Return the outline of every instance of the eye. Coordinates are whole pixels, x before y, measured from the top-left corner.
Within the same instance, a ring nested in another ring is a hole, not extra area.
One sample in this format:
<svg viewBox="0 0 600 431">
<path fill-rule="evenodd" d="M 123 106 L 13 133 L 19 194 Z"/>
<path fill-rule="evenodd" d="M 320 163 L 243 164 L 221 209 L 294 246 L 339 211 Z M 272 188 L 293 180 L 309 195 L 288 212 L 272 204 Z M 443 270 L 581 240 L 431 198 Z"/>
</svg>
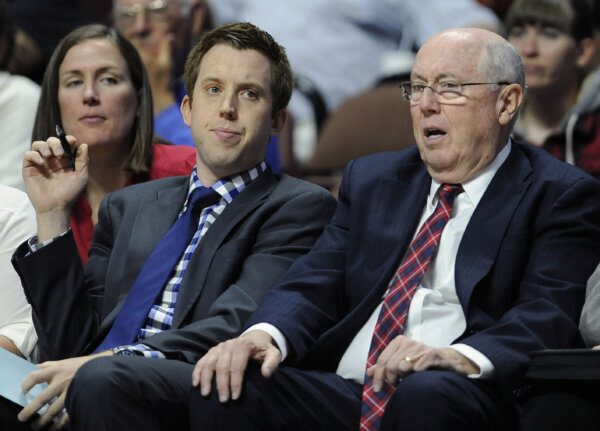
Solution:
<svg viewBox="0 0 600 431">
<path fill-rule="evenodd" d="M 426 87 L 426 85 L 422 83 L 417 82 L 413 82 L 412 84 L 411 82 L 411 91 L 414 93 L 419 93 L 423 92 Z"/>
<path fill-rule="evenodd" d="M 512 27 L 509 32 L 508 37 L 513 37 L 517 38 L 523 36 L 525 31 L 523 26 L 517 25 L 516 25 Z"/>
<path fill-rule="evenodd" d="M 105 76 L 100 79 L 101 82 L 111 85 L 116 85 L 118 82 L 117 78 L 116 78 L 113 76 Z"/>
<path fill-rule="evenodd" d="M 242 93 L 242 95 L 246 98 L 253 100 L 255 100 L 258 98 L 258 94 L 254 91 L 252 90 L 244 90 Z"/>
<path fill-rule="evenodd" d="M 542 32 L 543 36 L 552 39 L 559 37 L 562 33 L 562 31 L 555 27 L 551 26 L 545 26 L 542 28 Z"/>
<path fill-rule="evenodd" d="M 206 92 L 209 94 L 218 94 L 219 90 L 220 89 L 216 86 L 210 86 L 206 88 Z"/>
<path fill-rule="evenodd" d="M 454 92 L 459 90 L 461 86 L 462 85 L 458 82 L 454 81 L 442 81 L 438 83 L 439 91 L 447 91 Z"/>
<path fill-rule="evenodd" d="M 73 78 L 75 79 L 70 79 L 65 82 L 65 86 L 68 87 L 75 87 L 80 85 L 84 82 L 82 80 Z"/>
</svg>

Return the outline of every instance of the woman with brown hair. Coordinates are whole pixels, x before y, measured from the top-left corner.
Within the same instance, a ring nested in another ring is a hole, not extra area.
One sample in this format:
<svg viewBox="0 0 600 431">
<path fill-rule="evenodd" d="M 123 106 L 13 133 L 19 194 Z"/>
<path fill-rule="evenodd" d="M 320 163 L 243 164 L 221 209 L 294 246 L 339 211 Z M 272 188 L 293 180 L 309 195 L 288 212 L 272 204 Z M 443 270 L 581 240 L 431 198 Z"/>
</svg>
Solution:
<svg viewBox="0 0 600 431">
<path fill-rule="evenodd" d="M 88 182 L 70 205 L 70 222 L 82 261 L 86 262 L 100 202 L 107 193 L 135 183 L 176 175 L 189 175 L 195 163 L 195 151 L 192 147 L 176 146 L 156 142 L 153 138 L 153 115 L 151 90 L 144 66 L 137 51 L 130 42 L 114 29 L 101 25 L 88 25 L 72 31 L 59 43 L 50 60 L 43 79 L 42 90 L 33 132 L 34 147 L 39 147 L 48 137 L 55 136 L 57 125 L 74 138 L 71 142 L 86 143 L 89 154 Z M 72 150 L 78 151 L 79 143 Z"/>
</svg>

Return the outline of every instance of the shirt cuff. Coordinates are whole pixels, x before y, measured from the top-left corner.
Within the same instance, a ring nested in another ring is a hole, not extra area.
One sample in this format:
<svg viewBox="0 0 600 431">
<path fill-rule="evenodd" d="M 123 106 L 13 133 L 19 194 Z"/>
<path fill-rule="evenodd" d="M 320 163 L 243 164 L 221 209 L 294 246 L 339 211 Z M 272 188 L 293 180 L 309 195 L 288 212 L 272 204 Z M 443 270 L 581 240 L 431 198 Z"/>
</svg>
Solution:
<svg viewBox="0 0 600 431">
<path fill-rule="evenodd" d="M 29 247 L 29 251 L 32 253 L 50 244 L 59 238 L 60 238 L 67 234 L 71 229 L 71 227 L 67 227 L 69 228 L 64 232 L 56 236 L 41 243 L 38 243 L 38 239 L 37 235 L 34 236 L 30 238 L 27 242 Z"/>
<path fill-rule="evenodd" d="M 495 369 L 491 361 L 487 357 L 477 350 L 470 346 L 465 344 L 457 344 L 449 346 L 449 347 L 455 350 L 470 360 L 478 366 L 480 370 L 480 374 L 469 374 L 468 377 L 470 378 L 483 379 L 491 379 L 494 375 Z"/>
<path fill-rule="evenodd" d="M 241 335 L 242 336 L 251 331 L 260 330 L 269 334 L 273 339 L 280 351 L 282 356 L 280 361 L 283 362 L 287 356 L 288 352 L 287 340 L 283 334 L 274 326 L 268 323 L 259 323 L 254 325 L 253 325 L 243 332 Z"/>
</svg>

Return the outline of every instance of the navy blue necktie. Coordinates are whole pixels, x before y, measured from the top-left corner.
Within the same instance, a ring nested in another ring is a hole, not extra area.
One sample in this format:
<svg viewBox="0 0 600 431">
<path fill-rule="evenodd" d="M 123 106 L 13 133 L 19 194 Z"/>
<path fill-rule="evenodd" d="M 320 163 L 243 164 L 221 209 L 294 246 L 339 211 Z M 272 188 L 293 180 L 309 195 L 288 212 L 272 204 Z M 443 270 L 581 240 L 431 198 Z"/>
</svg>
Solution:
<svg viewBox="0 0 600 431">
<path fill-rule="evenodd" d="M 171 228 L 158 244 L 142 269 L 132 287 L 107 336 L 94 352 L 98 352 L 120 346 L 127 345 L 135 341 L 140 330 L 146 318 L 158 295 L 163 289 L 174 268 L 192 239 L 198 228 L 200 214 L 203 209 L 215 203 L 220 199 L 220 195 L 211 188 L 199 187 L 192 191 L 186 211 L 177 219 Z"/>
</svg>

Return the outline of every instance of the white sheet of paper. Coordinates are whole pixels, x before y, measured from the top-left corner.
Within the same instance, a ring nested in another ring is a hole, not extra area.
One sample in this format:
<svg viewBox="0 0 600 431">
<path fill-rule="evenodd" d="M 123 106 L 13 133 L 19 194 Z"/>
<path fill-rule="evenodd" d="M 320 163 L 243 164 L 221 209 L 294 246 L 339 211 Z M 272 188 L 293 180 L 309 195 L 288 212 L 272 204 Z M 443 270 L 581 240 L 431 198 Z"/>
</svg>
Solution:
<svg viewBox="0 0 600 431">
<path fill-rule="evenodd" d="M 24 407 L 48 385 L 44 382 L 35 386 L 26 394 L 22 394 L 21 385 L 24 378 L 31 372 L 40 369 L 36 365 L 5 350 L 0 347 L 0 396 L 12 401 Z M 49 407 L 45 405 L 37 412 L 41 414 Z"/>
</svg>

